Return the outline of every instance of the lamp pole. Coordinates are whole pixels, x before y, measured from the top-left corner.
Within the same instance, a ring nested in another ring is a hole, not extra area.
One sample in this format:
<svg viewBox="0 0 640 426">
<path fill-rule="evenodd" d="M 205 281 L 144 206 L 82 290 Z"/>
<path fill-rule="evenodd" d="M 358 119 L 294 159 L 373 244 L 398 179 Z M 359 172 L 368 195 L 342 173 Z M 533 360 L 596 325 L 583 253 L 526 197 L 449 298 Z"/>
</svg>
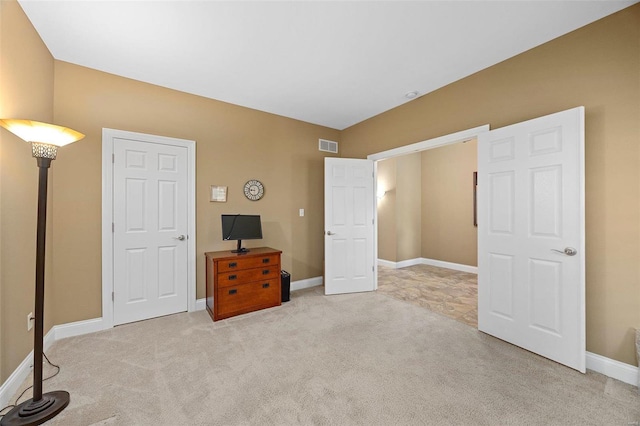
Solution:
<svg viewBox="0 0 640 426">
<path fill-rule="evenodd" d="M 33 371 L 33 397 L 15 407 L 0 419 L 0 426 L 14 426 L 39 425 L 58 415 L 69 403 L 71 397 L 67 391 L 54 391 L 43 394 L 43 349 L 44 327 L 44 294 L 45 272 L 46 229 L 48 170 L 57 153 L 57 145 L 39 142 L 32 142 L 32 156 L 36 158 L 39 171 L 38 192 L 37 228 L 35 281 L 35 321 Z M 24 120 L 0 120 L 0 125 L 6 128 L 24 139 L 29 140 L 22 135 L 25 128 L 40 131 L 39 136 L 42 136 L 42 128 L 46 131 L 55 131 L 54 136 L 60 133 L 65 133 L 73 132 L 66 143 L 80 139 L 85 135 L 57 126 Z"/>
<path fill-rule="evenodd" d="M 33 399 L 34 403 L 42 399 L 43 346 L 44 330 L 44 293 L 46 230 L 47 199 L 48 181 L 48 170 L 52 160 L 48 158 L 37 158 L 39 172 L 38 195 L 37 232 L 36 261 L 35 306 L 34 360 L 34 376 Z M 69 397 L 67 393 L 67 402 L 67 406 Z"/>
<path fill-rule="evenodd" d="M 46 244 L 46 222 L 47 204 L 48 170 L 52 161 L 56 156 L 57 146 L 38 143 L 32 143 L 32 152 L 37 161 L 39 170 L 38 193 L 37 228 L 35 281 L 35 324 L 33 370 L 33 397 L 17 406 L 4 416 L 0 422 L 0 426 L 37 425 L 44 423 L 57 415 L 69 404 L 70 398 L 69 393 L 65 391 L 55 391 L 43 394 L 42 390 L 43 366 L 44 309 L 45 254 Z"/>
</svg>

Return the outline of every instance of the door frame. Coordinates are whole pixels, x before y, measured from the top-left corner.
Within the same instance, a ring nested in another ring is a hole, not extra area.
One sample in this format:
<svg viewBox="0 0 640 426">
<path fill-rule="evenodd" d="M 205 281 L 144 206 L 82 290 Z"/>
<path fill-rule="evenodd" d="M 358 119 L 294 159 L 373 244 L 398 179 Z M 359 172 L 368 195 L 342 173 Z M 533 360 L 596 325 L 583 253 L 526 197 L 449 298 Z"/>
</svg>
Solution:
<svg viewBox="0 0 640 426">
<path fill-rule="evenodd" d="M 486 124 L 480 126 L 437 137 L 384 151 L 368 155 L 367 159 L 374 161 L 373 169 L 374 171 L 374 203 L 376 199 L 377 189 L 377 167 L 378 161 L 405 155 L 437 148 L 461 142 L 475 138 L 481 133 L 490 131 L 490 125 Z M 377 205 L 374 208 L 374 257 L 373 261 L 374 269 L 374 290 L 377 290 L 378 286 L 378 214 Z"/>
<path fill-rule="evenodd" d="M 102 128 L 102 257 L 102 316 L 103 328 L 110 328 L 114 326 L 114 303 L 112 297 L 114 287 L 113 258 L 113 138 L 129 139 L 151 143 L 170 145 L 187 148 L 187 163 L 188 167 L 187 176 L 187 230 L 188 234 L 187 245 L 187 306 L 188 312 L 196 311 L 196 244 L 195 221 L 196 217 L 195 186 L 195 169 L 196 165 L 195 146 L 195 141 L 107 128 Z"/>
</svg>

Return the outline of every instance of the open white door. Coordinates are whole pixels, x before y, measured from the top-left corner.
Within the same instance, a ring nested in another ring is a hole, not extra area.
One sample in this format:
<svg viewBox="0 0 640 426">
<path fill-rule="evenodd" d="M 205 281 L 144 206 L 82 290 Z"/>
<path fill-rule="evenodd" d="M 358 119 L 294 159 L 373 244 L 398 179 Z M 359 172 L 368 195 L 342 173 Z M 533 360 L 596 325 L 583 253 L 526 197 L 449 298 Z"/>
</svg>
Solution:
<svg viewBox="0 0 640 426">
<path fill-rule="evenodd" d="M 375 290 L 374 271 L 374 247 L 375 241 L 374 214 L 375 210 L 374 192 L 373 161 L 360 159 L 325 158 L 325 295 L 370 291 Z"/>
<path fill-rule="evenodd" d="M 585 373 L 585 279 L 584 196 L 584 108 L 580 107 L 480 134 L 478 140 L 478 324 L 479 330 Z"/>
</svg>

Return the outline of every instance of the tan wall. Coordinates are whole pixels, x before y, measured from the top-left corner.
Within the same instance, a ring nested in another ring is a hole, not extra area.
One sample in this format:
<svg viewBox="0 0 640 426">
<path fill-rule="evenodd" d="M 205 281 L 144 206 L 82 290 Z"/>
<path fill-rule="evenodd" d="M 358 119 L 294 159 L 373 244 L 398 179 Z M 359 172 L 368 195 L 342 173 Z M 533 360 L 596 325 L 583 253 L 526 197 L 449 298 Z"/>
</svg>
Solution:
<svg viewBox="0 0 640 426">
<path fill-rule="evenodd" d="M 418 258 L 421 256 L 421 155 L 417 153 L 380 161 L 377 165 L 377 179 L 378 191 L 386 191 L 385 196 L 377 201 L 378 217 L 378 258 L 394 262 Z"/>
<path fill-rule="evenodd" d="M 396 203 L 397 237 L 397 261 L 401 261 L 418 258 L 421 256 L 421 176 L 421 155 L 419 153 L 397 157 Z"/>
<path fill-rule="evenodd" d="M 473 224 L 473 172 L 477 170 L 477 144 L 475 139 L 466 143 L 458 143 L 422 152 L 422 257 L 466 265 L 477 266 L 477 229 Z"/>
<path fill-rule="evenodd" d="M 395 158 L 391 158 L 377 163 L 377 185 L 378 189 L 381 193 L 386 191 L 385 195 L 377 201 L 378 227 L 378 259 L 381 259 L 393 262 L 397 262 L 397 238 L 396 215 L 396 168 L 397 162 Z"/>
<path fill-rule="evenodd" d="M 55 251 L 53 258 L 53 278 L 55 285 L 56 324 L 101 316 L 101 133 L 103 127 L 196 140 L 196 214 L 197 298 L 204 298 L 204 251 L 235 249 L 235 242 L 222 242 L 220 216 L 224 213 L 261 214 L 264 240 L 246 241 L 248 247 L 265 245 L 283 250 L 283 268 L 291 272 L 293 281 L 322 275 L 323 257 L 323 153 L 318 151 L 318 137 L 339 141 L 339 131 L 135 81 L 63 62 L 55 61 L 55 121 L 66 123 L 87 135 L 84 141 L 63 148 L 56 163 L 52 216 Z M 242 193 L 243 183 L 252 178 L 261 180 L 266 187 L 264 198 L 257 202 L 248 201 Z M 210 185 L 228 185 L 228 201 L 224 203 L 209 203 Z M 305 217 L 298 217 L 298 208 L 305 208 Z"/>
<path fill-rule="evenodd" d="M 5 130 L 0 128 L 0 383 L 3 383 L 33 348 L 33 331 L 26 332 L 26 315 L 34 310 L 35 248 L 36 234 L 37 186 L 38 170 L 29 145 Z M 49 122 L 53 119 L 53 58 L 33 28 L 17 2 L 2 0 L 0 4 L 0 118 L 27 118 Z M 45 312 L 45 333 L 49 330 L 53 322 L 52 302 L 46 298 Z M 45 298 L 51 297 L 50 279 L 52 270 L 47 269 Z"/>
<path fill-rule="evenodd" d="M 342 152 L 345 157 L 358 157 L 488 123 L 496 128 L 581 105 L 586 107 L 586 282 L 587 350 L 629 364 L 635 364 L 633 329 L 640 324 L 640 193 L 640 4 L 624 10 L 380 115 L 342 131 Z"/>
</svg>

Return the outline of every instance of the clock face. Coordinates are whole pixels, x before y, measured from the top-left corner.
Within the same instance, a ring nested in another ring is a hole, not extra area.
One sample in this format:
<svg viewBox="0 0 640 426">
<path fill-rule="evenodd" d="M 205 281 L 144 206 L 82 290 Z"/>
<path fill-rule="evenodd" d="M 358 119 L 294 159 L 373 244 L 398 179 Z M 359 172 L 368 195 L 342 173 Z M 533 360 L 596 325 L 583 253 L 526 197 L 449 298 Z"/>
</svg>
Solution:
<svg viewBox="0 0 640 426">
<path fill-rule="evenodd" d="M 260 181 L 256 180 L 249 180 L 244 187 L 244 193 L 247 199 L 254 201 L 260 200 L 264 194 L 264 185 Z"/>
</svg>

